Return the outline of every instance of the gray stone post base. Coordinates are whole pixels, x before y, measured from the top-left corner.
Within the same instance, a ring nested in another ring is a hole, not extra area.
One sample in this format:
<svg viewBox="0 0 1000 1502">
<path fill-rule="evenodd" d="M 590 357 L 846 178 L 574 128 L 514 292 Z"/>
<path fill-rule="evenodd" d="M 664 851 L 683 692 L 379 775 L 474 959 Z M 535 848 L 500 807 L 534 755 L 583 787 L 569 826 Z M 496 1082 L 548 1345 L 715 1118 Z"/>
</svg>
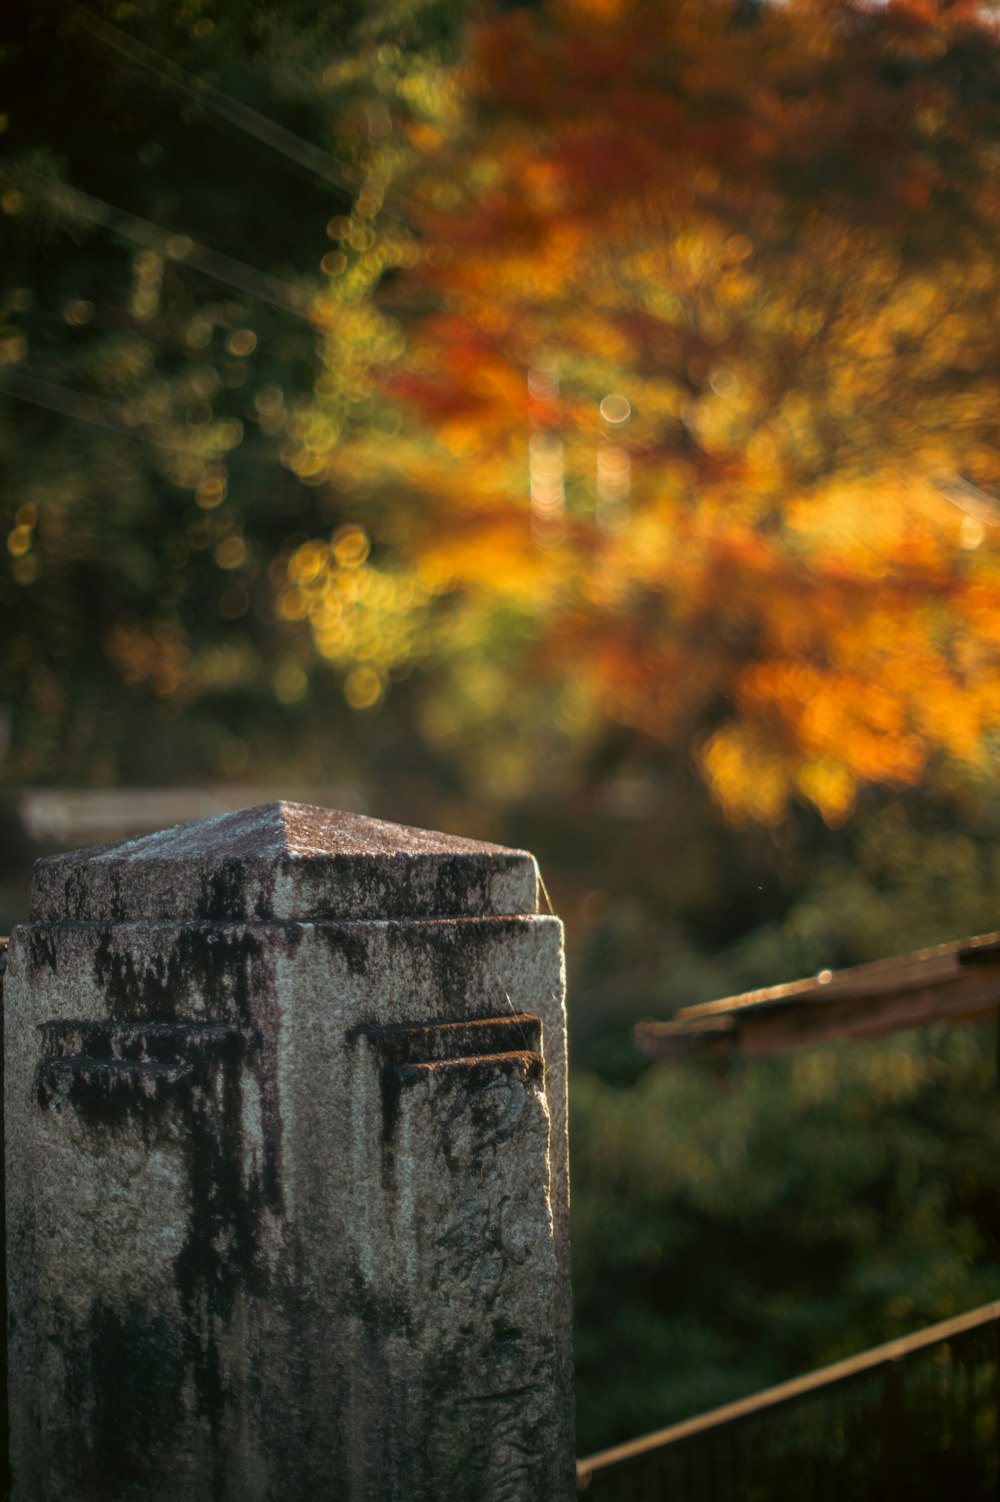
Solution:
<svg viewBox="0 0 1000 1502">
<path fill-rule="evenodd" d="M 294 804 L 274 804 L 38 864 L 29 923 L 12 936 L 5 979 L 7 1180 L 13 1502 L 568 1502 L 573 1490 L 562 934 L 557 919 L 538 915 L 537 870 L 531 855 Z"/>
</svg>

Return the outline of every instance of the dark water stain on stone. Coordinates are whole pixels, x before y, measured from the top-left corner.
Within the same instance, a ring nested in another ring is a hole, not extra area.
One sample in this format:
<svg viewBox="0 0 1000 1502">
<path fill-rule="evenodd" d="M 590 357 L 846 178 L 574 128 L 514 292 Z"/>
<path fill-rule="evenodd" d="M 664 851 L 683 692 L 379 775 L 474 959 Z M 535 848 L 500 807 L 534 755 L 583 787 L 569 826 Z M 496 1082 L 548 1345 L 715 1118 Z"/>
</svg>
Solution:
<svg viewBox="0 0 1000 1502">
<path fill-rule="evenodd" d="M 112 1017 L 104 1022 L 52 1021 L 42 1031 L 42 1057 L 36 1073 L 36 1102 L 45 1109 L 73 1109 L 92 1132 L 97 1157 L 111 1150 L 105 1135 L 138 1130 L 148 1149 L 181 1152 L 188 1199 L 183 1243 L 172 1264 L 180 1317 L 162 1335 L 171 1351 L 180 1347 L 185 1378 L 210 1441 L 213 1459 L 212 1496 L 226 1495 L 221 1424 L 230 1399 L 221 1342 L 242 1300 L 273 1296 L 264 1249 L 265 1229 L 283 1214 L 282 1125 L 277 1077 L 278 1017 L 274 971 L 276 955 L 301 943 L 303 926 L 292 923 L 261 928 L 187 923 L 155 936 L 105 928 L 98 932 L 94 966 Z M 137 1404 L 154 1403 L 143 1363 L 131 1363 Z M 260 1111 L 260 1130 L 253 1148 L 245 1141 L 246 1110 Z M 90 1402 L 101 1407 L 105 1368 L 93 1367 Z M 186 1016 L 199 997 L 203 1022 Z M 114 1462 L 128 1471 L 123 1451 Z"/>
<path fill-rule="evenodd" d="M 362 923 L 350 923 L 323 922 L 315 924 L 315 931 L 332 959 L 341 959 L 347 965 L 348 973 L 353 976 L 364 976 L 369 967 L 369 955 L 367 939 L 369 925 Z"/>
<path fill-rule="evenodd" d="M 246 863 L 238 858 L 224 861 L 201 878 L 201 890 L 194 916 L 200 918 L 209 918 L 221 922 L 241 920 L 247 918 L 246 887 Z"/>
<path fill-rule="evenodd" d="M 173 1017 L 176 1001 L 182 990 L 183 973 L 181 956 L 173 949 L 167 954 L 157 951 L 148 956 L 128 941 L 128 931 L 107 926 L 99 931 L 93 962 L 96 982 L 106 999 L 107 1008 L 118 1020 L 149 1018 L 151 1013 Z"/>
<path fill-rule="evenodd" d="M 88 873 L 83 866 L 74 866 L 66 871 L 64 879 L 64 916 L 71 921 L 78 919 L 85 910 L 90 885 Z"/>
<path fill-rule="evenodd" d="M 256 1216 L 245 1192 L 242 1177 L 242 1123 L 240 1117 L 240 1085 L 236 1069 L 223 1070 L 214 1090 L 196 1089 L 191 1101 L 185 1137 L 188 1185 L 191 1199 L 187 1238 L 173 1265 L 196 1395 L 196 1410 L 208 1424 L 212 1440 L 214 1496 L 221 1497 L 226 1489 L 220 1447 L 221 1424 L 228 1397 L 219 1344 L 220 1337 L 230 1323 L 239 1291 L 251 1294 L 255 1282 Z"/>
<path fill-rule="evenodd" d="M 120 868 L 114 868 L 111 875 L 110 916 L 114 922 L 124 922 L 127 912 L 127 905 L 123 888 L 123 874 Z"/>
<path fill-rule="evenodd" d="M 71 1321 L 56 1311 L 56 1323 L 63 1327 L 64 1376 L 64 1415 L 55 1440 L 57 1466 L 73 1482 L 73 1496 L 108 1499 L 155 1494 L 162 1479 L 163 1456 L 171 1453 L 176 1433 L 184 1424 L 183 1390 L 188 1362 L 182 1332 L 169 1316 L 132 1303 L 118 1308 L 98 1299 L 91 1308 L 89 1322 L 73 1341 L 66 1336 Z"/>
<path fill-rule="evenodd" d="M 241 1039 L 237 1029 L 222 1024 L 192 1024 L 152 1020 L 135 1023 L 79 1021 L 60 1019 L 41 1025 L 41 1057 L 35 1074 L 36 1102 L 42 1109 L 76 1107 L 88 1125 L 114 1127 L 140 1121 L 145 1127 L 168 1102 L 179 1101 L 208 1078 L 209 1071 L 218 1064 L 236 1062 Z M 144 1142 L 150 1146 L 149 1132 L 143 1131 Z"/>
<path fill-rule="evenodd" d="M 495 856 L 488 861 L 463 857 L 443 860 L 435 872 L 433 911 L 444 918 L 466 912 L 486 914 L 490 911 L 490 890 L 499 862 Z"/>
<path fill-rule="evenodd" d="M 40 969 L 45 965 L 51 973 L 55 974 L 57 967 L 57 951 L 55 937 L 53 932 L 31 926 L 27 928 L 30 963 L 33 969 Z"/>
<path fill-rule="evenodd" d="M 530 932 L 537 918 L 512 916 L 475 919 L 440 919 L 425 923 L 392 922 L 386 925 L 385 933 L 391 950 L 407 952 L 413 964 L 432 969 L 437 1000 L 443 1007 L 461 1016 L 467 1009 L 470 996 L 483 994 L 483 959 L 498 947 L 498 940 L 509 946 L 520 931 Z M 492 1007 L 503 1006 L 504 999 L 499 976 L 496 976 L 496 993 L 487 999 Z"/>
</svg>

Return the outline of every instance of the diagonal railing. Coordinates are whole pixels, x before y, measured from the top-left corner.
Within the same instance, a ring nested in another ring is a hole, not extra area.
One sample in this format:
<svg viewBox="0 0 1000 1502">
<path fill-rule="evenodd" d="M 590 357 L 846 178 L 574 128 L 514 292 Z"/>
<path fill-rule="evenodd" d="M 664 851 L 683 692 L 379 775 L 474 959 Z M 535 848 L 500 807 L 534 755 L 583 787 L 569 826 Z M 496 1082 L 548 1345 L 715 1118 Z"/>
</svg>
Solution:
<svg viewBox="0 0 1000 1502">
<path fill-rule="evenodd" d="M 752 1396 L 578 1461 L 577 1486 L 591 1502 L 814 1502 L 846 1498 L 856 1502 L 941 1502 L 942 1498 L 979 1502 L 1000 1497 L 1000 1300 Z"/>
</svg>

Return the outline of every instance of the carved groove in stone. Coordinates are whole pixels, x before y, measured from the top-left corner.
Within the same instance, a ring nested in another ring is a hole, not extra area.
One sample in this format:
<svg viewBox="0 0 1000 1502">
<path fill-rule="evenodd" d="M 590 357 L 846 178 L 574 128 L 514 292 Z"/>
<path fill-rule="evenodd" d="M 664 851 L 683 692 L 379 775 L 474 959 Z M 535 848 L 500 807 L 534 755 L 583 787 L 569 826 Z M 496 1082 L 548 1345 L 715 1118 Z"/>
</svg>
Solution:
<svg viewBox="0 0 1000 1502">
<path fill-rule="evenodd" d="M 140 1107 L 171 1097 L 203 1080 L 208 1067 L 236 1060 L 240 1039 L 237 1029 L 227 1025 L 146 1021 L 127 1023 L 55 1019 L 40 1025 L 43 1056 L 34 1074 L 36 1104 L 45 1109 L 71 1104 L 84 1109 Z"/>
<path fill-rule="evenodd" d="M 525 1053 L 540 1057 L 541 1039 L 541 1020 L 536 1016 L 521 1013 L 493 1018 L 359 1028 L 354 1036 L 362 1036 L 375 1047 L 386 1065 L 423 1064 L 439 1061 L 469 1060 L 511 1053 Z"/>
</svg>

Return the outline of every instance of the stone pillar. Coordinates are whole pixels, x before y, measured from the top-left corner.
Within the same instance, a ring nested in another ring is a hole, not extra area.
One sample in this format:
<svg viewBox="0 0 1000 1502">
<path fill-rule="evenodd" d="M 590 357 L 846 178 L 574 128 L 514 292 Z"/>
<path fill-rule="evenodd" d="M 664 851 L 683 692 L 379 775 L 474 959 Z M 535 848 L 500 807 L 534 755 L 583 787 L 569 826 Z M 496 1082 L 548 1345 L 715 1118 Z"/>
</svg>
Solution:
<svg viewBox="0 0 1000 1502">
<path fill-rule="evenodd" d="M 29 924 L 12 936 L 6 978 L 6 1122 L 13 1502 L 564 1502 L 574 1493 L 567 1224 L 566 1087 L 561 924 L 538 913 L 538 870 L 530 854 L 284 802 L 38 863 Z"/>
</svg>

